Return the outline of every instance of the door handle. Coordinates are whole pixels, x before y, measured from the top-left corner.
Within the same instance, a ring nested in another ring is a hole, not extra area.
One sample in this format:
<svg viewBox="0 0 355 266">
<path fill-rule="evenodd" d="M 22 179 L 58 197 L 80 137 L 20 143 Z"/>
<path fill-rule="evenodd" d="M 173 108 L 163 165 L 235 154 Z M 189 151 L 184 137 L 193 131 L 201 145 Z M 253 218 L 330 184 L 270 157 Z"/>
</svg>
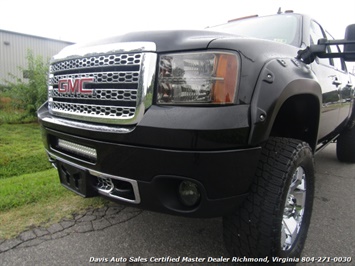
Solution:
<svg viewBox="0 0 355 266">
<path fill-rule="evenodd" d="M 333 80 L 332 84 L 338 86 L 339 86 L 343 83 L 337 78 L 339 77 L 334 77 Z"/>
</svg>

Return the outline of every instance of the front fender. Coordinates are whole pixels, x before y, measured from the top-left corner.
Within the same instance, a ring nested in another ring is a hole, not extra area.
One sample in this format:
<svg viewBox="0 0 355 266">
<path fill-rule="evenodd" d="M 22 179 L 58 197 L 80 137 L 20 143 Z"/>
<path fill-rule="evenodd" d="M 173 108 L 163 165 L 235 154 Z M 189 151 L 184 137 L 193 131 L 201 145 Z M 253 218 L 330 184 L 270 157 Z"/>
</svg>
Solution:
<svg viewBox="0 0 355 266">
<path fill-rule="evenodd" d="M 251 104 L 251 129 L 248 141 L 250 145 L 257 145 L 265 141 L 269 138 L 272 129 L 276 118 L 281 108 L 286 101 L 292 97 L 298 95 L 307 95 L 313 97 L 318 104 L 317 109 L 319 113 L 316 115 L 319 117 L 322 98 L 322 91 L 317 79 L 311 70 L 308 66 L 295 59 L 275 59 L 266 63 L 259 76 L 258 81 L 253 94 Z M 318 131 L 319 123 L 319 118 L 316 127 L 316 131 Z M 313 133 L 316 139 L 317 132 Z"/>
</svg>

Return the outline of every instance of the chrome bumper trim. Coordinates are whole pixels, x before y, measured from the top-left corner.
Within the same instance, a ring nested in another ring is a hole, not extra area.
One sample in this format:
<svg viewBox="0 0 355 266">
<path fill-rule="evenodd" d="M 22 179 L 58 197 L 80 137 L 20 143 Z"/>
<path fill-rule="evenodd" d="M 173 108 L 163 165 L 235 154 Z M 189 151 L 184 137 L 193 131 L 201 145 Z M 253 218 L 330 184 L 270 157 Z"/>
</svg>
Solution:
<svg viewBox="0 0 355 266">
<path fill-rule="evenodd" d="M 98 177 L 98 178 L 113 179 L 125 182 L 130 183 L 132 187 L 134 196 L 134 200 L 129 199 L 115 195 L 112 194 L 113 190 L 108 191 L 100 189 L 98 189 L 98 193 L 105 196 L 116 199 L 126 202 L 135 204 L 139 204 L 141 201 L 138 184 L 139 183 L 135 180 L 129 179 L 124 177 L 111 175 L 99 172 L 79 165 L 58 157 L 53 154 L 47 150 L 48 156 L 49 156 L 49 160 L 55 168 L 57 168 L 55 165 L 55 160 L 57 160 L 70 165 L 79 169 L 83 171 L 87 171 L 92 175 Z"/>
<path fill-rule="evenodd" d="M 81 122 L 62 119 L 54 117 L 46 117 L 42 119 L 44 120 L 42 121 L 58 125 L 71 127 L 74 128 L 100 132 L 115 133 L 129 133 L 133 131 L 135 127 L 126 127 L 112 126 L 98 125 Z"/>
</svg>

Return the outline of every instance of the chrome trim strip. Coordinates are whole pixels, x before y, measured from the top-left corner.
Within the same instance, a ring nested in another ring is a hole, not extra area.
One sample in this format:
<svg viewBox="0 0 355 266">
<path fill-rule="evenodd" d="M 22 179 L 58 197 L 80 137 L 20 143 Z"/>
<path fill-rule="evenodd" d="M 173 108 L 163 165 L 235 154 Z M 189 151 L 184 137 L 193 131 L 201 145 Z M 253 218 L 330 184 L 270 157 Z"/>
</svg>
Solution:
<svg viewBox="0 0 355 266">
<path fill-rule="evenodd" d="M 51 63 L 63 60 L 67 60 L 67 59 L 84 57 L 95 56 L 97 55 L 111 53 L 111 54 L 133 52 L 156 52 L 156 44 L 152 42 L 123 42 L 121 43 L 114 43 L 99 45 L 83 47 L 80 45 L 75 45 L 69 46 L 65 48 L 59 53 L 52 58 Z"/>
<path fill-rule="evenodd" d="M 108 126 L 91 124 L 80 122 L 68 120 L 52 117 L 47 117 L 43 118 L 43 121 L 46 122 L 53 124 L 64 126 L 68 126 L 74 128 L 100 132 L 115 133 L 129 133 L 133 131 L 134 127 L 127 128 L 113 127 Z"/>
<path fill-rule="evenodd" d="M 56 162 L 54 161 L 60 161 L 66 164 L 68 164 L 79 169 L 84 171 L 88 169 L 84 167 L 77 164 L 71 162 L 67 160 L 61 158 L 55 155 L 51 152 L 48 150 L 46 150 L 47 153 L 50 158 L 49 160 L 52 165 Z M 56 169 L 58 168 L 56 167 L 55 167 Z"/>
<path fill-rule="evenodd" d="M 151 106 L 153 102 L 154 84 L 156 70 L 157 58 L 157 53 L 144 53 L 142 63 L 140 71 L 140 79 L 138 85 L 138 93 L 136 109 L 136 115 L 132 122 L 133 123 L 138 123 L 142 118 L 145 111 Z"/>
</svg>

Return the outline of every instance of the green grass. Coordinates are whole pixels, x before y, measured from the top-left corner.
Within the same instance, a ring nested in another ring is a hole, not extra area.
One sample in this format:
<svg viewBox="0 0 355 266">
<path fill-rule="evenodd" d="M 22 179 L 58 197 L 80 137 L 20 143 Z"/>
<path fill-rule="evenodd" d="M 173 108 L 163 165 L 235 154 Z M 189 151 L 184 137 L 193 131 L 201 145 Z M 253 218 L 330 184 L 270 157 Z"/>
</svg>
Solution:
<svg viewBox="0 0 355 266">
<path fill-rule="evenodd" d="M 14 176 L 46 170 L 51 168 L 51 166 L 48 162 L 46 154 L 42 143 L 39 125 L 35 122 L 30 124 L 4 124 L 0 125 L 0 179 L 2 179 Z"/>
<path fill-rule="evenodd" d="M 9 112 L 4 110 L 0 109 L 0 125 L 5 123 L 10 124 L 23 123 L 27 123 L 35 121 L 36 120 L 32 117 L 28 117 L 27 115 L 25 115 L 23 111 L 14 109 L 11 115 Z"/>
<path fill-rule="evenodd" d="M 41 137 L 40 126 L 36 123 L 29 124 L 0 124 L 0 239 L 7 239 L 15 236 L 27 229 L 39 225 L 44 226 L 52 224 L 74 213 L 78 213 L 90 207 L 100 207 L 107 203 L 101 198 L 84 199 L 62 187 L 56 170 L 52 168 L 47 159 Z M 13 114 L 5 112 L 12 120 Z"/>
<path fill-rule="evenodd" d="M 29 114 L 26 114 L 25 110 L 17 108 L 13 106 L 13 102 L 8 92 L 6 93 L 0 91 L 0 125 L 3 124 L 8 124 L 27 123 L 36 121 L 37 120 L 33 117 L 27 115 Z"/>
<path fill-rule="evenodd" d="M 48 200 L 50 197 L 57 200 L 65 195 L 66 189 L 65 191 L 59 182 L 57 172 L 53 169 L 48 170 L 30 174 L 27 174 L 5 179 L 1 181 L 0 194 L 0 211 L 6 211 L 15 208 L 30 204 L 34 204 L 38 202 Z"/>
<path fill-rule="evenodd" d="M 103 199 L 98 197 L 85 199 L 66 189 L 60 184 L 58 175 L 56 169 L 51 169 L 35 173 L 27 174 L 0 180 L 0 239 L 7 239 L 15 236 L 27 229 L 36 226 L 48 226 L 66 217 L 70 217 L 74 213 L 79 213 L 89 208 L 96 208 L 104 206 L 107 202 Z"/>
</svg>

